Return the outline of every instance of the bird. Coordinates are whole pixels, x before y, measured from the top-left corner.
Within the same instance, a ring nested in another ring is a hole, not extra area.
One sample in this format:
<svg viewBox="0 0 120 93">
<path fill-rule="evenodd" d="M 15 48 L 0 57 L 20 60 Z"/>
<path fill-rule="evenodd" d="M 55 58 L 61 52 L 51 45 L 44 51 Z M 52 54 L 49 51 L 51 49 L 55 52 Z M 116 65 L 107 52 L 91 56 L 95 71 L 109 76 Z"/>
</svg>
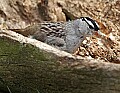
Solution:
<svg viewBox="0 0 120 93">
<path fill-rule="evenodd" d="M 74 52 L 78 50 L 77 49 L 81 46 L 82 42 L 87 38 L 85 37 L 90 37 L 94 35 L 102 35 L 101 29 L 99 28 L 101 28 L 99 24 L 100 23 L 95 20 L 89 17 L 80 17 L 80 18 L 73 20 L 65 22 L 50 22 L 48 21 L 42 22 L 36 25 L 36 24 L 30 27 L 28 27 L 22 30 L 14 30 L 14 31 L 19 33 L 25 36 L 31 36 L 33 38 L 48 44 L 52 46 L 61 50 L 68 51 L 66 52 L 72 53 L 76 53 Z M 104 26 L 103 24 L 102 26 Z"/>
</svg>

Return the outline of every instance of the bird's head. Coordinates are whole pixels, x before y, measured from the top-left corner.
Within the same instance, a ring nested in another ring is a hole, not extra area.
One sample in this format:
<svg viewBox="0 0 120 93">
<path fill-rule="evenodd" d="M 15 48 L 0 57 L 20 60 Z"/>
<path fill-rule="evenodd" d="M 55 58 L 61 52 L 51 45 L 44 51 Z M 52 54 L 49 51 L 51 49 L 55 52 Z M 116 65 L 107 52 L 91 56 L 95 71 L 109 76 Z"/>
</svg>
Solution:
<svg viewBox="0 0 120 93">
<path fill-rule="evenodd" d="M 94 35 L 99 36 L 97 37 L 104 35 L 108 35 L 110 33 L 106 26 L 104 24 L 97 20 L 93 20 L 92 18 L 86 17 L 81 17 L 82 21 L 86 22 L 89 28 L 89 30 L 90 28 L 93 34 Z"/>
</svg>

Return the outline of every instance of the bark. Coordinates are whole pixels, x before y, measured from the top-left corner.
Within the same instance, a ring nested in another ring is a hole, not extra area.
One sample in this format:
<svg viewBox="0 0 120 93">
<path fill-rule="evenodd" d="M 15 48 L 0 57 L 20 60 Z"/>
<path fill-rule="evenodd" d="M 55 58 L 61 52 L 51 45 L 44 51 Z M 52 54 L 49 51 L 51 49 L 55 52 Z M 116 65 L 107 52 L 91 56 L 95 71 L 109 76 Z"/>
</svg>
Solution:
<svg viewBox="0 0 120 93">
<path fill-rule="evenodd" d="M 1 30 L 0 47 L 0 79 L 1 77 L 0 84 L 0 89 L 1 93 L 3 92 L 10 93 L 119 93 L 120 91 L 119 86 L 120 88 L 120 65 L 105 62 L 101 60 L 90 59 L 88 58 L 83 58 L 78 56 L 74 56 L 70 54 L 56 49 L 51 47 L 50 46 L 39 41 L 28 38 L 11 31 L 3 30 Z M 30 42 L 34 42 L 34 44 L 32 43 Z"/>
</svg>

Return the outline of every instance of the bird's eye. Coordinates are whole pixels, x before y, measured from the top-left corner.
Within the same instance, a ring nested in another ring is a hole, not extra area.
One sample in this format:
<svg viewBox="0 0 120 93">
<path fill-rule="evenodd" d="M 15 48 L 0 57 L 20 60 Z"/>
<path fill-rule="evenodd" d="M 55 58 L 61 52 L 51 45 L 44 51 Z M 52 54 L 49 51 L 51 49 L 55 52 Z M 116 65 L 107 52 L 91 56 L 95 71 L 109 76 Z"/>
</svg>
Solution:
<svg viewBox="0 0 120 93">
<path fill-rule="evenodd" d="M 82 36 L 79 38 L 83 38 L 85 36 Z"/>
</svg>

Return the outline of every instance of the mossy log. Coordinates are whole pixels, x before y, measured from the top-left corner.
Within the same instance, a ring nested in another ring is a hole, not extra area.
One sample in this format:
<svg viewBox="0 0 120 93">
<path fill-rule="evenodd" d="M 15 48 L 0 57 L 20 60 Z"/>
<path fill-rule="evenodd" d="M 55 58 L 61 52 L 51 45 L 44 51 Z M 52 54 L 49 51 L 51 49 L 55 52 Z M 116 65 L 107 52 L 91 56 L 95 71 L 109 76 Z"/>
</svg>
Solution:
<svg viewBox="0 0 120 93">
<path fill-rule="evenodd" d="M 17 41 L 13 36 L 9 38 L 7 34 L 10 32 L 4 31 L 0 38 L 0 93 L 120 93 L 120 65 L 111 63 L 104 62 L 101 60 L 90 59 L 86 59 L 81 57 L 75 57 L 70 54 L 69 53 L 67 57 L 63 52 L 57 51 L 64 54 L 66 56 L 59 56 L 59 53 L 55 54 L 54 51 L 48 51 L 30 44 L 29 43 L 29 38 L 26 44 L 22 39 L 21 39 Z M 16 36 L 20 36 L 23 37 L 23 36 L 17 34 Z M 36 43 L 40 43 L 40 42 L 36 40 Z M 42 44 L 38 46 L 42 46 Z"/>
</svg>

